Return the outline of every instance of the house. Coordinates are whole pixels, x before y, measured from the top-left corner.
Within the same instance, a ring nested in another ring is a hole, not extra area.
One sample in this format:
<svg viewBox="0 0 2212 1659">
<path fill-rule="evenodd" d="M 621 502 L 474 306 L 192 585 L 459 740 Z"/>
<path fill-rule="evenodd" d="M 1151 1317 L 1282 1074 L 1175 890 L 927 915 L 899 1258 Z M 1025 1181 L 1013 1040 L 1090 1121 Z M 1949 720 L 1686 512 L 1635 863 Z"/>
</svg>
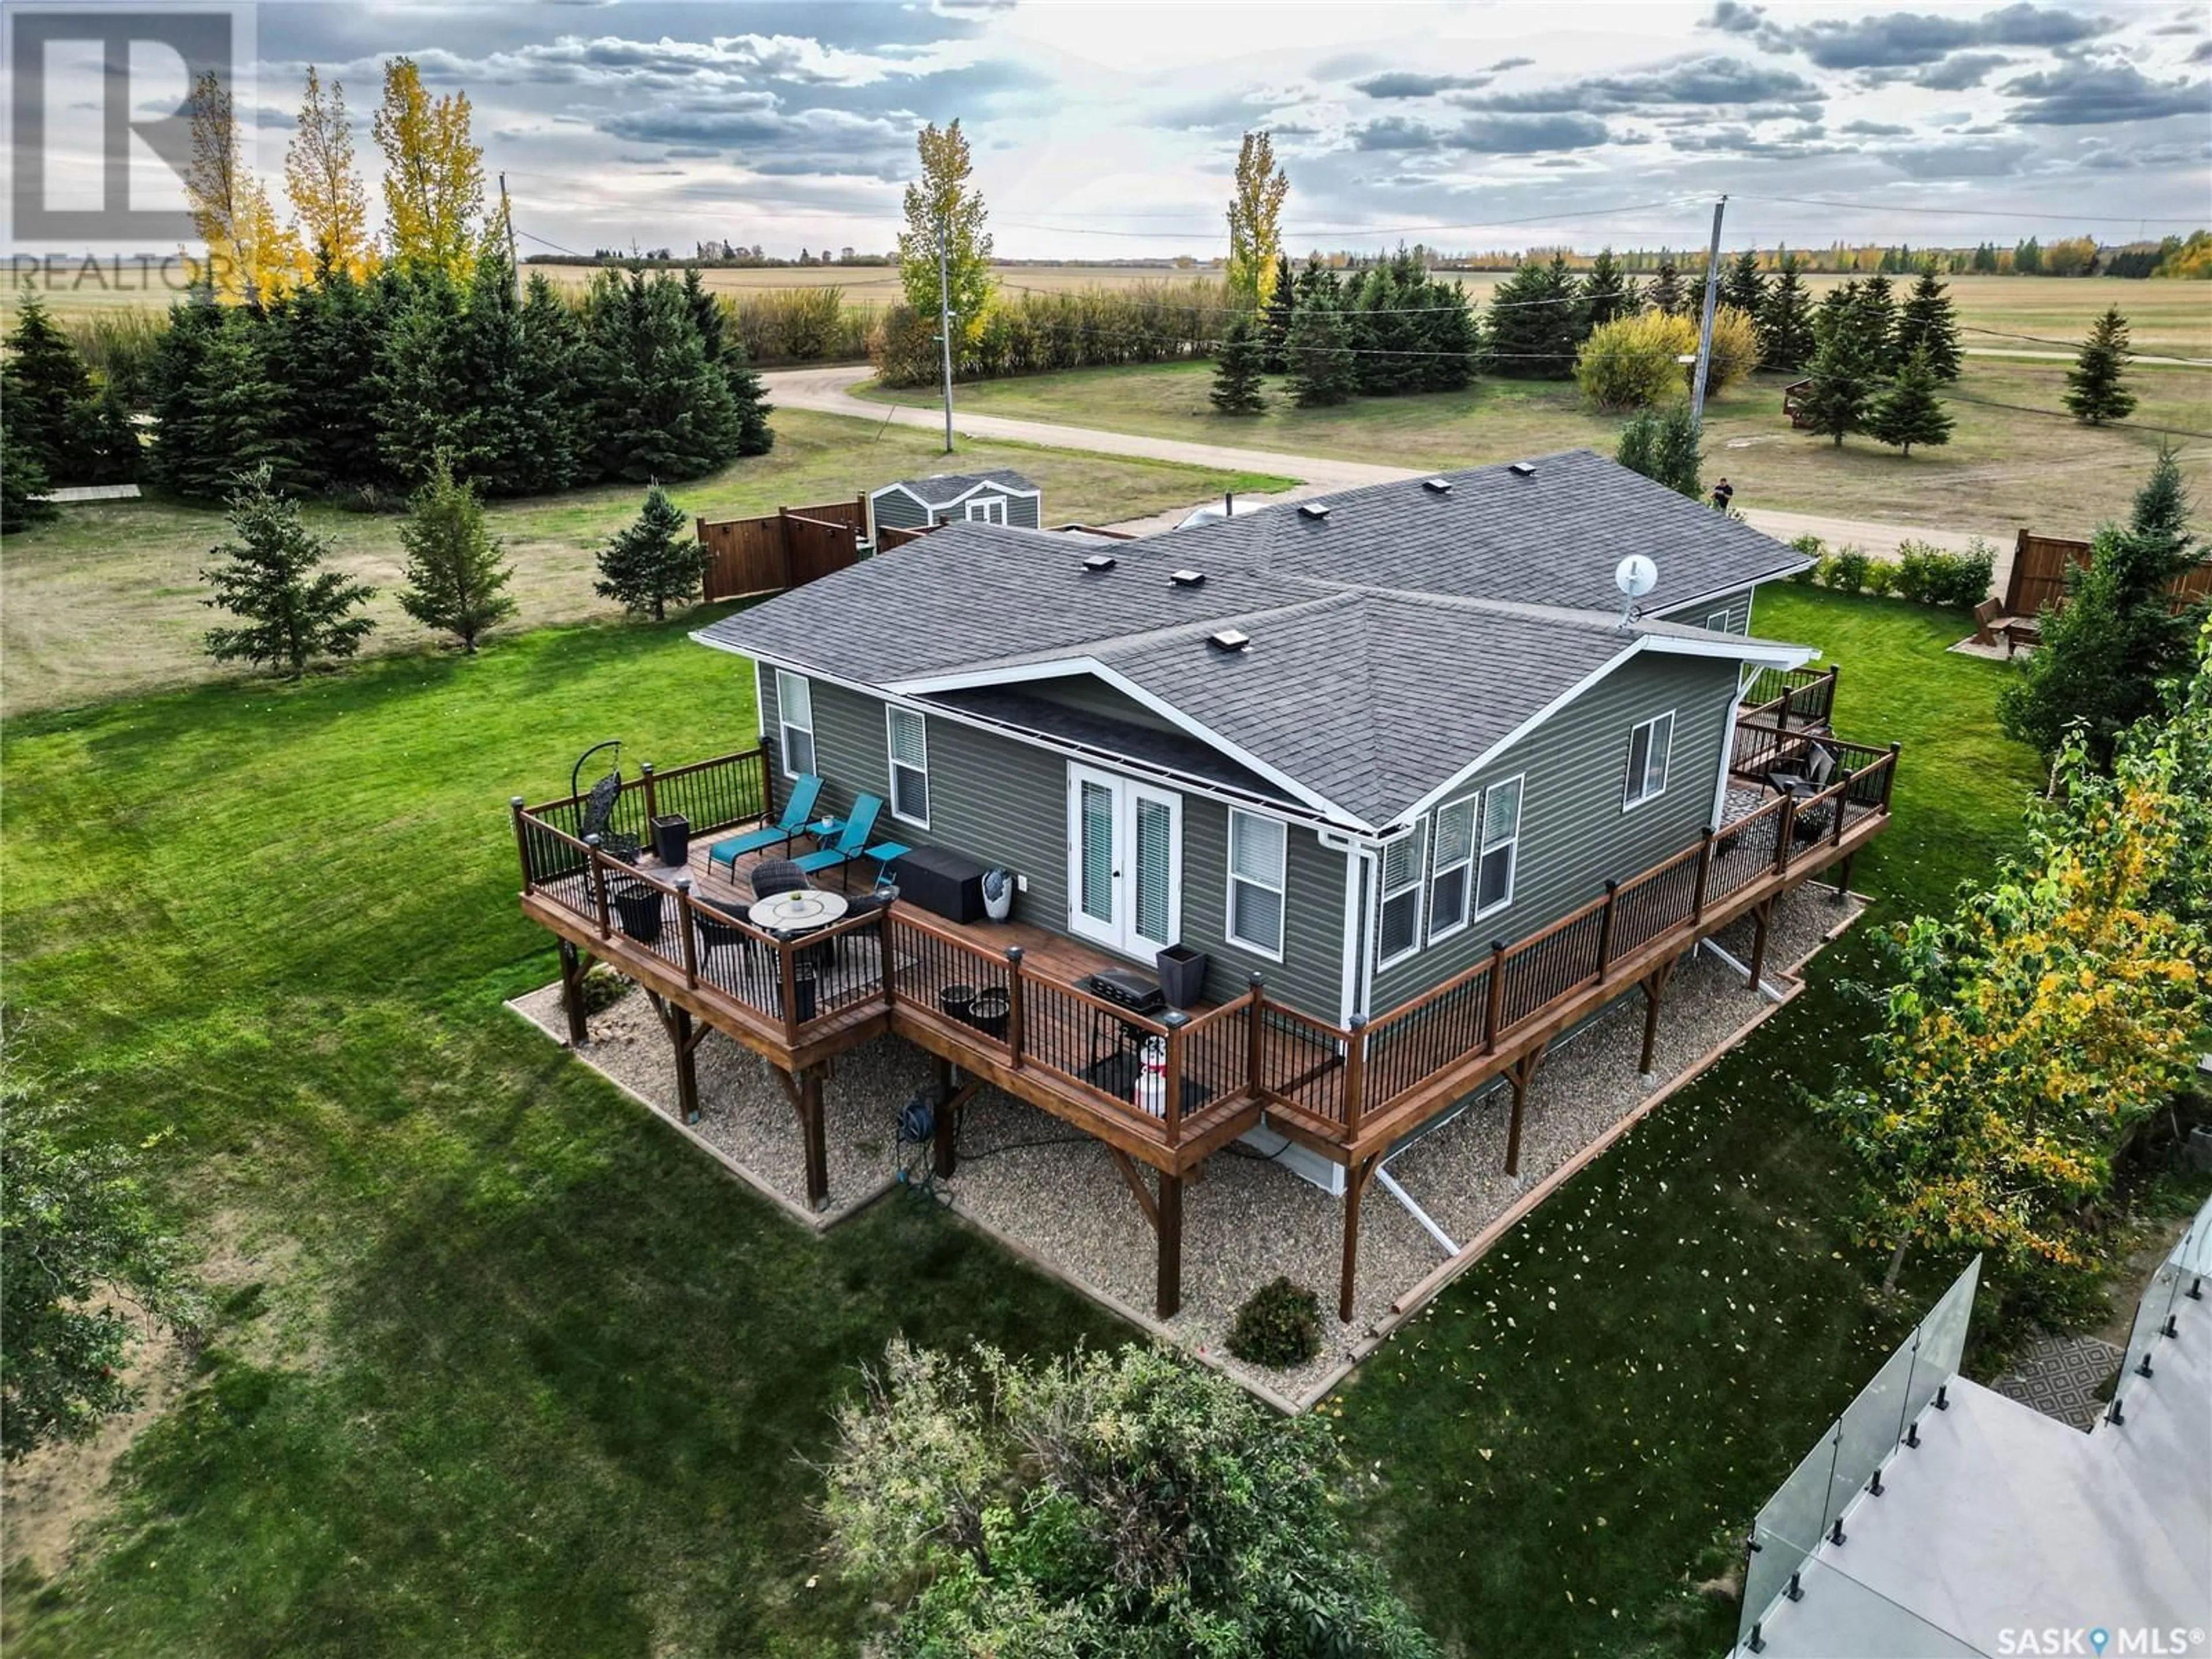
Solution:
<svg viewBox="0 0 2212 1659">
<path fill-rule="evenodd" d="M 1036 530 L 1042 527 L 1042 490 L 1018 472 L 1003 469 L 978 473 L 940 475 L 896 482 L 869 493 L 869 537 L 878 544 L 884 529 L 918 530 L 950 523 L 975 522 Z"/>
<path fill-rule="evenodd" d="M 1508 1170 L 1516 1168 L 1522 1097 L 1549 1042 L 1632 988 L 1645 994 L 1645 1070 L 1669 971 L 1697 941 L 1747 915 L 1756 923 L 1755 985 L 1774 898 L 1850 855 L 1885 823 L 1896 753 L 1807 732 L 1836 682 L 1808 667 L 1815 650 L 1751 634 L 1756 589 L 1804 566 L 1792 550 L 1584 451 L 1354 490 L 1127 542 L 1092 542 L 969 520 L 700 629 L 696 640 L 746 659 L 755 677 L 763 744 L 728 764 L 757 769 L 760 812 L 811 774 L 833 814 L 868 793 L 888 803 L 884 834 L 905 847 L 948 850 L 1012 872 L 1012 921 L 948 928 L 898 902 L 883 923 L 877 1024 L 1085 1128 L 1157 1173 L 1163 1314 L 1176 1304 L 1182 1177 L 1227 1139 L 1263 1133 L 1346 1198 L 1344 1316 L 1349 1317 L 1360 1194 L 1382 1156 L 1475 1089 L 1503 1077 L 1515 1091 Z M 1161 1037 L 1170 1073 L 1164 1112 L 1150 1109 L 1075 1036 L 1104 1008 L 1090 970 L 1149 969 L 1170 945 L 1205 954 L 1204 998 L 1190 1015 L 1121 1018 L 1123 1031 Z M 532 914 L 586 949 L 619 944 L 563 857 L 533 879 L 528 837 L 544 814 L 518 814 Z M 820 1054 L 771 986 L 703 1014 L 799 1076 Z M 1005 989 L 1024 1017 L 980 1036 L 932 1004 L 944 983 Z M 1656 582 L 1632 610 L 1615 577 L 1626 555 L 1656 562 Z M 1742 714 L 1753 676 L 1784 687 L 1783 699 Z M 1763 780 L 1796 766 L 1811 778 L 1769 799 Z M 941 499 L 975 499 L 974 478 L 929 482 Z M 690 963 L 670 999 L 699 988 Z"/>
</svg>

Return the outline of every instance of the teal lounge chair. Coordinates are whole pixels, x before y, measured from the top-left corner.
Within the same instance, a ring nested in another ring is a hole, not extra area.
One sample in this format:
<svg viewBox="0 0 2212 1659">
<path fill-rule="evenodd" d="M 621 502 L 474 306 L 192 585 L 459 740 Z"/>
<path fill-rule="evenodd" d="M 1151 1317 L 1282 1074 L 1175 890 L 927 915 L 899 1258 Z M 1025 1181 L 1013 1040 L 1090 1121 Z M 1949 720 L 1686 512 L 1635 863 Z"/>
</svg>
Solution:
<svg viewBox="0 0 2212 1659">
<path fill-rule="evenodd" d="M 831 844 L 793 860 L 801 871 L 810 873 L 849 866 L 852 861 L 864 857 L 877 859 L 879 872 L 883 865 L 908 849 L 893 843 L 871 844 L 876 820 L 884 807 L 883 799 L 870 793 L 857 796 L 852 813 L 846 818 Z M 849 886 L 849 867 L 842 869 L 844 884 Z"/>
<path fill-rule="evenodd" d="M 737 860 L 746 854 L 778 845 L 787 847 L 793 837 L 805 830 L 813 815 L 823 782 L 818 775 L 809 774 L 798 777 L 784 809 L 776 823 L 714 843 L 709 853 L 709 873 L 717 864 L 727 864 L 733 881 Z"/>
</svg>

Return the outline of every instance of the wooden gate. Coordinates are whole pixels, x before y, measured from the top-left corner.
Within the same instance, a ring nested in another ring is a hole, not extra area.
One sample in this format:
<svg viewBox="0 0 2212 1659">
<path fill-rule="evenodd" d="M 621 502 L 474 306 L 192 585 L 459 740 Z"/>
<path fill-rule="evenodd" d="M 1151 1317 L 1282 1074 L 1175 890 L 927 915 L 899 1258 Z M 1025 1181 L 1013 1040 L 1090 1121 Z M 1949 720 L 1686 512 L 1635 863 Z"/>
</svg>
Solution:
<svg viewBox="0 0 2212 1659">
<path fill-rule="evenodd" d="M 2017 534 L 2015 553 L 2005 593 L 2005 611 L 2013 617 L 2032 617 L 2056 605 L 2065 595 L 2069 568 L 2087 568 L 2091 561 L 2093 544 L 2089 541 L 2036 535 L 2023 527 Z M 2198 563 L 2175 579 L 2167 588 L 2177 611 L 2212 596 L 2212 563 Z"/>
<path fill-rule="evenodd" d="M 865 495 L 827 504 L 782 509 L 774 515 L 724 520 L 696 520 L 696 537 L 708 555 L 703 597 L 708 601 L 787 590 L 854 564 L 867 515 Z"/>
</svg>

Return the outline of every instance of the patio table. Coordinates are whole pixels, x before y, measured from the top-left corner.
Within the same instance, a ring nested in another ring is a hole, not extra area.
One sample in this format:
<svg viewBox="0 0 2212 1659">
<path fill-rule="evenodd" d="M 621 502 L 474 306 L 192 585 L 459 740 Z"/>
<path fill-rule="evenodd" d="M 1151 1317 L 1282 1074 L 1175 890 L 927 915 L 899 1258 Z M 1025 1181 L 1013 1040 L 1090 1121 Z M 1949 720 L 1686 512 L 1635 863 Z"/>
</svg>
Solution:
<svg viewBox="0 0 2212 1659">
<path fill-rule="evenodd" d="M 809 888 L 775 894 L 754 902 L 746 914 L 755 927 L 781 935 L 798 935 L 830 927 L 842 919 L 848 910 L 848 901 L 839 893 Z"/>
</svg>

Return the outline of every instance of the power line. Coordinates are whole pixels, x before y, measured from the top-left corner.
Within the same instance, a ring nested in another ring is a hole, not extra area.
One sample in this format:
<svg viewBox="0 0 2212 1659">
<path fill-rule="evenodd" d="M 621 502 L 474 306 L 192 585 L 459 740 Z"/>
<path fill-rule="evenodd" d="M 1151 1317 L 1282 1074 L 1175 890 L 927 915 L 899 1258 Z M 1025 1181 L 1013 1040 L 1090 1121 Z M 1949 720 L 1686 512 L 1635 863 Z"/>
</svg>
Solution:
<svg viewBox="0 0 2212 1659">
<path fill-rule="evenodd" d="M 1419 224 L 1399 226 L 1291 227 L 1280 233 L 1285 241 L 1328 236 L 1425 235 L 1438 232 L 1467 232 L 1585 220 L 1676 206 L 1697 198 L 1678 196 L 1651 201 L 1616 205 L 1575 212 L 1552 213 L 1513 219 L 1498 219 L 1455 224 Z M 1109 230 L 1093 226 L 1054 225 L 1013 220 L 995 220 L 998 227 L 1043 231 L 1055 234 L 1129 237 L 1158 237 L 1165 232 Z"/>
<path fill-rule="evenodd" d="M 1977 217 L 2014 219 L 2054 224 L 2108 222 L 2142 225 L 2152 222 L 2195 226 L 2203 216 L 2102 215 L 1959 207 L 1955 208 L 1923 208 L 1890 204 L 1879 204 L 1835 199 L 1736 192 L 1740 199 L 1832 208 L 1844 208 L 1883 214 L 1903 213 L 1966 220 Z"/>
</svg>

